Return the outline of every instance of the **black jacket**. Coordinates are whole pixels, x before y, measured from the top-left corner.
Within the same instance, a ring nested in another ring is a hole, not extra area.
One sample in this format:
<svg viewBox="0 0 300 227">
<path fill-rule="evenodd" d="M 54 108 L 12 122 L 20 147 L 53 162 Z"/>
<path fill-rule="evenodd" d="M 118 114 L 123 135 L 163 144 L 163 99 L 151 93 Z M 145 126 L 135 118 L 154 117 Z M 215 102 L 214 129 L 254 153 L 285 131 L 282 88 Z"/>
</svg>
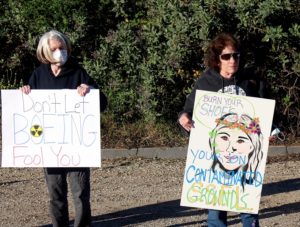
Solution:
<svg viewBox="0 0 300 227">
<path fill-rule="evenodd" d="M 41 64 L 32 74 L 29 80 L 29 84 L 31 89 L 77 89 L 77 87 L 83 83 L 88 85 L 94 88 L 99 88 L 95 82 L 87 73 L 73 58 L 69 58 L 65 65 L 63 65 L 60 73 L 58 76 L 54 76 L 52 72 L 50 64 Z M 100 90 L 100 111 L 103 112 L 107 105 L 107 99 L 105 95 Z"/>
<path fill-rule="evenodd" d="M 187 112 L 192 117 L 196 90 L 204 90 L 208 91 L 228 93 L 233 94 L 250 96 L 255 97 L 261 97 L 264 93 L 263 89 L 263 84 L 257 81 L 254 76 L 250 74 L 245 71 L 239 71 L 232 76 L 231 79 L 227 79 L 221 76 L 218 72 L 213 69 L 209 69 L 204 72 L 201 76 L 196 82 L 193 88 L 191 93 L 187 96 L 183 110 L 180 112 L 179 117 L 183 112 Z"/>
</svg>

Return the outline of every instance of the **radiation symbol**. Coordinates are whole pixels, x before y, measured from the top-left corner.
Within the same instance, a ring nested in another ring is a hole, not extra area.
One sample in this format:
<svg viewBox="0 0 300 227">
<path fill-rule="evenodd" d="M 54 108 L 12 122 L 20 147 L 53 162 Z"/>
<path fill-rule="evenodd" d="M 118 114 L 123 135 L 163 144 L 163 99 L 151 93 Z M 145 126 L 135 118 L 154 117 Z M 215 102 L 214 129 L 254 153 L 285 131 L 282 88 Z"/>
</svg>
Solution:
<svg viewBox="0 0 300 227">
<path fill-rule="evenodd" d="M 41 136 L 41 135 L 43 132 L 43 130 L 41 126 L 37 125 L 33 125 L 30 129 L 30 132 L 32 136 L 37 137 Z"/>
</svg>

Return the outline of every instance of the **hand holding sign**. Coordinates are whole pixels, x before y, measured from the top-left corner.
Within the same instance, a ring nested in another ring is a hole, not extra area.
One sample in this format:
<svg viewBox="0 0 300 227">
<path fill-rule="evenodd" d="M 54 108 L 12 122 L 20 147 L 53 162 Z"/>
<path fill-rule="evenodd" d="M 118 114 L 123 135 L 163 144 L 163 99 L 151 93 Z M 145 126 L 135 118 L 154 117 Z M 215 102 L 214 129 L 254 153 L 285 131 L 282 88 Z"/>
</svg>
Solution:
<svg viewBox="0 0 300 227">
<path fill-rule="evenodd" d="M 269 141 L 262 136 L 269 137 L 275 104 L 274 100 L 256 98 L 203 91 L 198 90 L 196 94 L 193 119 L 195 123 L 195 128 L 191 131 L 181 200 L 181 205 L 187 206 L 248 213 L 258 213 L 260 195 L 262 186 Z"/>
<path fill-rule="evenodd" d="M 99 90 L 92 89 L 87 96 L 79 96 L 76 90 L 38 90 L 30 91 L 29 86 L 24 86 L 21 92 L 17 90 L 2 90 L 2 111 L 3 151 L 2 166 L 11 167 L 96 167 L 100 166 L 100 135 Z"/>
</svg>

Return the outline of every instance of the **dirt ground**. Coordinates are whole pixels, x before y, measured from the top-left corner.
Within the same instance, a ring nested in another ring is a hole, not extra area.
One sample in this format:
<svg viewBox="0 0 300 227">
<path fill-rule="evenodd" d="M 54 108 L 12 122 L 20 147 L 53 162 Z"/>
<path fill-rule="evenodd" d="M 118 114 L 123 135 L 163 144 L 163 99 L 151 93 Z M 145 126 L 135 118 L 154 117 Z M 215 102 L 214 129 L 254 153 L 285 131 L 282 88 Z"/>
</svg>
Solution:
<svg viewBox="0 0 300 227">
<path fill-rule="evenodd" d="M 102 162 L 102 168 L 93 168 L 91 181 L 92 191 L 91 198 L 93 221 L 93 226 L 170 226 L 206 226 L 207 212 L 202 209 L 189 208 L 180 206 L 180 200 L 185 160 L 128 158 L 115 160 L 106 160 Z M 14 226 L 49 226 L 51 222 L 48 215 L 48 198 L 42 169 L 32 168 L 15 169 L 3 167 L 0 171 L 0 207 L 1 211 L 0 220 L 0 227 Z M 260 208 L 260 222 L 262 227 L 280 226 L 291 227 L 300 226 L 300 155 L 268 159 Z M 239 217 L 237 213 L 229 213 L 229 226 L 241 226 Z M 74 213 L 72 199 L 70 199 L 70 217 L 73 221 Z"/>
</svg>

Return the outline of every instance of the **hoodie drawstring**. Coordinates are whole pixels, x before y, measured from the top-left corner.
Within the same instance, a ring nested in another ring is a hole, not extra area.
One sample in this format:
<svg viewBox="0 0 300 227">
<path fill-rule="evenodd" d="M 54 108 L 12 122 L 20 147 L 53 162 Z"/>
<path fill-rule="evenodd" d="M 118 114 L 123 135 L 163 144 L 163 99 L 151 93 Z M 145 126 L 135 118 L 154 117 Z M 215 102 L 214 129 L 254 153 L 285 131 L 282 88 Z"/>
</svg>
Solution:
<svg viewBox="0 0 300 227">
<path fill-rule="evenodd" d="M 239 91 L 238 87 L 236 83 L 236 77 L 234 75 L 234 81 L 236 93 L 236 95 L 239 95 Z"/>
<path fill-rule="evenodd" d="M 224 78 L 222 77 L 221 76 L 222 80 L 222 93 L 224 93 Z"/>
</svg>

